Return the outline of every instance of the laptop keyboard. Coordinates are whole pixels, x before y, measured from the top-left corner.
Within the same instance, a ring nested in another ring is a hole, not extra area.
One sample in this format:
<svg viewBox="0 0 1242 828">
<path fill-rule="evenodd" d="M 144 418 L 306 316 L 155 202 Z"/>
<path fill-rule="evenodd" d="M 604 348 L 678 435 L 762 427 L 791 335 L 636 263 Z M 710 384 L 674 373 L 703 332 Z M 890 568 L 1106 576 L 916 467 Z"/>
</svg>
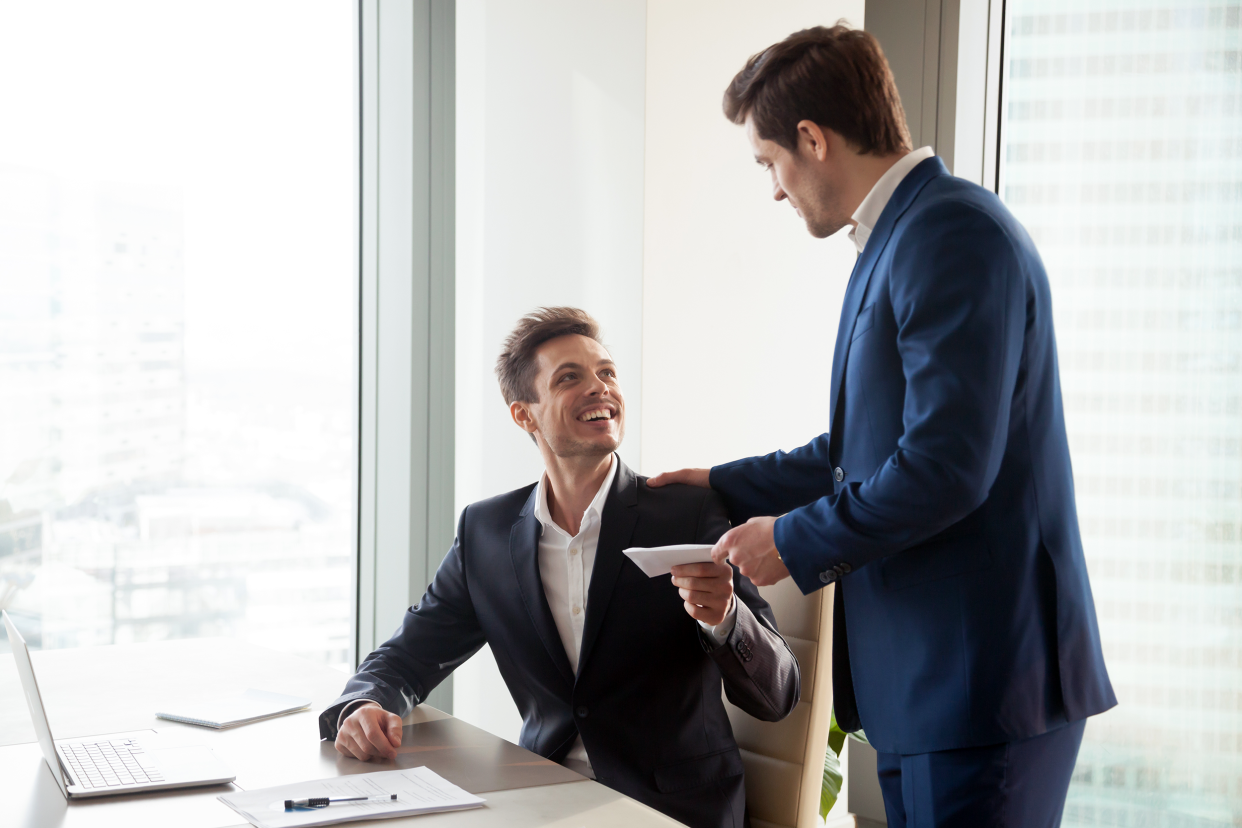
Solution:
<svg viewBox="0 0 1242 828">
<path fill-rule="evenodd" d="M 62 758 L 66 761 L 73 776 L 81 787 L 100 789 L 132 785 L 163 782 L 165 778 L 146 756 L 137 740 L 129 739 L 86 743 L 60 743 Z"/>
</svg>

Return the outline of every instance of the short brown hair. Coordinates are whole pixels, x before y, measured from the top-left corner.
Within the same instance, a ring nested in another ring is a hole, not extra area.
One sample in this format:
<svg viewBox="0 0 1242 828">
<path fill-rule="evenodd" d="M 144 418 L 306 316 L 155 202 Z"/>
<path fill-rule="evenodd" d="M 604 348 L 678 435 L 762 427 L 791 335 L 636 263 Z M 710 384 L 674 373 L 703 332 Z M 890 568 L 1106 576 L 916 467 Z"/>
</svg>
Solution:
<svg viewBox="0 0 1242 828">
<path fill-rule="evenodd" d="M 541 307 L 523 316 L 504 341 L 495 369 L 506 405 L 515 402 L 538 402 L 538 395 L 533 382 L 537 374 L 535 353 L 543 343 L 561 336 L 573 334 L 585 336 L 602 344 L 599 324 L 585 311 L 571 307 Z"/>
<path fill-rule="evenodd" d="M 797 123 L 806 119 L 837 133 L 862 154 L 888 155 L 913 148 L 896 84 L 878 41 L 869 33 L 847 27 L 843 21 L 830 28 L 820 26 L 799 31 L 750 58 L 725 91 L 723 105 L 725 116 L 738 125 L 751 116 L 758 136 L 794 151 L 797 145 Z"/>
</svg>

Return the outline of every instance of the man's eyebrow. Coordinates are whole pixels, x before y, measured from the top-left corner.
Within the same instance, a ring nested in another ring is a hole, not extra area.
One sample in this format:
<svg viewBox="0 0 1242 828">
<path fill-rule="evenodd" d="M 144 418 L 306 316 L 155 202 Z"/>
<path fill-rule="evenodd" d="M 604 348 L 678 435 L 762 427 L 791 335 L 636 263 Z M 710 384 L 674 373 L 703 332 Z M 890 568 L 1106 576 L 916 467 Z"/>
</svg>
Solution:
<svg viewBox="0 0 1242 828">
<path fill-rule="evenodd" d="M 552 373 L 555 374 L 567 369 L 572 369 L 583 370 L 584 366 L 575 362 L 566 362 L 556 367 Z M 609 358 L 598 361 L 597 366 L 606 366 L 604 365 L 615 367 L 615 362 Z"/>
</svg>

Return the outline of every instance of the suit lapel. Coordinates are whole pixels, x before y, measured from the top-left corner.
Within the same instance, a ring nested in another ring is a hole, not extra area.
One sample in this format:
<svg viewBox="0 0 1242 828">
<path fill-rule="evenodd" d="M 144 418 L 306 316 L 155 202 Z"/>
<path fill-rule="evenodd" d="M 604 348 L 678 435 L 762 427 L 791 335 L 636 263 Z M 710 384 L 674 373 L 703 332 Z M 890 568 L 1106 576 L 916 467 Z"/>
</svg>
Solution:
<svg viewBox="0 0 1242 828">
<path fill-rule="evenodd" d="M 604 507 L 597 550 L 588 591 L 587 610 L 578 667 L 580 676 L 588 660 L 597 637 L 619 574 L 626 560 L 621 551 L 629 546 L 637 519 L 637 477 L 617 456 L 618 469 Z"/>
<path fill-rule="evenodd" d="M 548 605 L 539 570 L 538 551 L 538 540 L 541 527 L 534 513 L 538 487 L 536 486 L 511 529 L 510 544 L 511 561 L 525 607 L 544 646 L 558 671 L 571 687 L 574 679 L 566 653 Z"/>
<path fill-rule="evenodd" d="M 875 265 L 888 243 L 897 220 L 904 214 L 923 187 L 936 176 L 949 173 L 937 156 L 921 161 L 900 183 L 882 212 L 852 272 L 843 301 L 833 359 L 830 389 L 830 408 L 834 421 L 831 426 L 835 429 L 837 404 L 852 332 Z"/>
</svg>

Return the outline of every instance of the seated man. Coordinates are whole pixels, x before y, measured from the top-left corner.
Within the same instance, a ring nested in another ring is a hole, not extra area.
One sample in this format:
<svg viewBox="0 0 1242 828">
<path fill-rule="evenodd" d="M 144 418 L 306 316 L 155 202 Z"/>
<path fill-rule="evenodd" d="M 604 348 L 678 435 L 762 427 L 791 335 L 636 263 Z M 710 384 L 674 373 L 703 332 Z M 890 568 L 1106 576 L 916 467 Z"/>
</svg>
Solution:
<svg viewBox="0 0 1242 828">
<path fill-rule="evenodd" d="M 468 506 L 460 517 L 456 539 L 420 603 L 407 611 L 399 631 L 365 660 L 340 697 L 319 719 L 322 738 L 335 738 L 339 752 L 360 759 L 393 758 L 401 737 L 401 719 L 456 667 L 488 643 L 523 719 L 521 746 L 572 768 L 692 826 L 741 826 L 745 807 L 741 758 L 721 699 L 721 682 L 730 701 L 760 720 L 780 720 L 792 711 L 799 697 L 799 666 L 754 585 L 727 564 L 701 563 L 676 567 L 671 578 L 649 578 L 621 553 L 624 548 L 689 543 L 712 544 L 729 528 L 724 507 L 713 490 L 682 485 L 651 489 L 613 454 L 624 434 L 625 405 L 614 362 L 599 340 L 598 324 L 582 310 L 545 307 L 523 318 L 504 344 L 496 370 L 514 422 L 531 436 L 543 457 L 545 472 L 538 483 Z"/>
</svg>

